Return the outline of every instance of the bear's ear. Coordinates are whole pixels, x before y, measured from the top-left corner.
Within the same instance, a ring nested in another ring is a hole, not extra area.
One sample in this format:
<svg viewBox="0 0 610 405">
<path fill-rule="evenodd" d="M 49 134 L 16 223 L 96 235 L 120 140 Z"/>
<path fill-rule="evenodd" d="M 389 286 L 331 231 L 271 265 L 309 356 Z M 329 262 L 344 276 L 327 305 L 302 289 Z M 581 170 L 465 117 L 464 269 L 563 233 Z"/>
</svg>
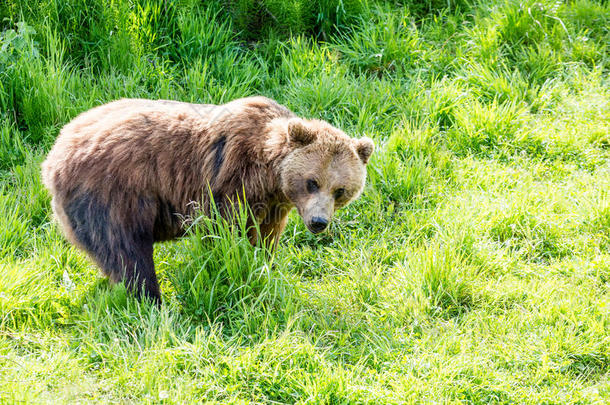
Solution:
<svg viewBox="0 0 610 405">
<path fill-rule="evenodd" d="M 356 140 L 356 150 L 360 158 L 364 164 L 367 164 L 370 157 L 374 150 L 374 145 L 373 140 L 367 137 L 364 137 Z"/>
<path fill-rule="evenodd" d="M 300 147 L 310 144 L 314 141 L 316 137 L 316 133 L 310 129 L 306 127 L 305 123 L 299 118 L 294 118 L 296 119 L 291 119 L 288 123 L 288 133 L 290 141 Z"/>
</svg>

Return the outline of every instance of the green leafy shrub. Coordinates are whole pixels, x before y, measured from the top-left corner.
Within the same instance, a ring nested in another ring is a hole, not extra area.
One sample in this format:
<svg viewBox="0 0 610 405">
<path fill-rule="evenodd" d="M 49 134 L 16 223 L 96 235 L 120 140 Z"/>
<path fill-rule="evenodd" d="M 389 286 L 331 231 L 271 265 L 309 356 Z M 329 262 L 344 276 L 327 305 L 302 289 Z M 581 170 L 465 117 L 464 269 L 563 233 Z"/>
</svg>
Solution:
<svg viewBox="0 0 610 405">
<path fill-rule="evenodd" d="M 33 27 L 29 26 L 26 22 L 21 21 L 16 23 L 17 29 L 7 29 L 0 34 L 0 73 L 23 59 L 36 58 L 39 56 L 38 45 L 34 38 L 36 31 Z"/>
</svg>

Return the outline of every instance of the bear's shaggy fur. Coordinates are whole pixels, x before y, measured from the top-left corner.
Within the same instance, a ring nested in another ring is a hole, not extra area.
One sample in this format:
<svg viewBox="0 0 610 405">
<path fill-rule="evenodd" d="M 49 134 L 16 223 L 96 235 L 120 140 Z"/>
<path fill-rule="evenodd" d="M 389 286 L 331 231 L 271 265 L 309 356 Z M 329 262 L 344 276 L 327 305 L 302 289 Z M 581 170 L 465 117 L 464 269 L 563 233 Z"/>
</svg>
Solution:
<svg viewBox="0 0 610 405">
<path fill-rule="evenodd" d="M 311 232 L 319 232 L 325 228 L 334 211 L 357 197 L 364 186 L 366 164 L 373 150 L 373 142 L 367 138 L 355 140 L 323 121 L 301 119 L 286 108 L 265 97 L 250 97 L 217 106 L 159 100 L 123 99 L 90 110 L 80 115 L 64 127 L 42 167 L 43 180 L 52 195 L 52 208 L 68 239 L 88 253 L 114 282 L 123 281 L 138 294 L 142 291 L 157 302 L 161 299 L 153 262 L 153 242 L 178 238 L 183 232 L 184 218 L 193 214 L 194 201 L 206 210 L 210 205 L 209 190 L 216 204 L 222 207 L 241 197 L 252 207 L 261 235 L 249 235 L 253 244 L 260 238 L 276 243 L 285 225 L 288 212 L 295 206 Z"/>
</svg>

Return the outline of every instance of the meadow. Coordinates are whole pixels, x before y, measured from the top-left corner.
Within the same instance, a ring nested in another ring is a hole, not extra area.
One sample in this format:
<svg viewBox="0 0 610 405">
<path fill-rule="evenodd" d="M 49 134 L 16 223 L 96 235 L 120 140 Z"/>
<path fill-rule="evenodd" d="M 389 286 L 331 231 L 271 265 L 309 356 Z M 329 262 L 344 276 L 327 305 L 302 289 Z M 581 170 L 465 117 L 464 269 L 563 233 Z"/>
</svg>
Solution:
<svg viewBox="0 0 610 405">
<path fill-rule="evenodd" d="M 610 392 L 610 3 L 602 0 L 401 0 L 211 0 L 4 0 L 0 10 L 0 403 L 273 403 L 356 404 L 451 403 L 609 403 Z M 338 214 L 328 232 L 312 236 L 294 211 L 277 251 L 271 256 L 249 245 L 238 228 L 202 216 L 181 241 L 156 245 L 155 260 L 165 301 L 160 308 L 132 298 L 121 285 L 110 285 L 85 255 L 67 243 L 52 220 L 49 195 L 41 184 L 40 165 L 61 127 L 82 111 L 121 97 L 163 98 L 202 103 L 222 103 L 240 97 L 261 94 L 275 99 L 301 116 L 327 120 L 355 137 L 371 136 L 378 147 L 368 167 L 367 185 L 361 198 Z"/>
</svg>

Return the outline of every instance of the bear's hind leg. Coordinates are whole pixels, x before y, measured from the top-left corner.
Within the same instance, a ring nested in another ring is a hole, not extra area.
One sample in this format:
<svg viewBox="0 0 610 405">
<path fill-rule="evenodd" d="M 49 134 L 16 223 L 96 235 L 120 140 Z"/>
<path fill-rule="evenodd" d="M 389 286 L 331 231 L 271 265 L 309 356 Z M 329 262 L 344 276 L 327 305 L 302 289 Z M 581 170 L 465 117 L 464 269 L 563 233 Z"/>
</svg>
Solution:
<svg viewBox="0 0 610 405">
<path fill-rule="evenodd" d="M 160 292 L 153 261 L 153 232 L 152 225 L 148 226 L 136 223 L 131 225 L 114 223 L 111 217 L 109 207 L 101 203 L 87 192 L 76 197 L 66 204 L 65 212 L 69 222 L 73 236 L 83 249 L 87 251 L 113 282 L 124 282 L 128 288 L 138 296 L 143 293 L 159 305 L 161 301 Z"/>
<path fill-rule="evenodd" d="M 144 234 L 139 231 L 120 236 L 114 234 L 115 241 L 109 246 L 114 246 L 102 266 L 114 282 L 119 282 L 123 281 L 127 287 L 139 297 L 143 293 L 157 304 L 161 303 L 160 291 L 154 267 L 153 256 L 153 239 L 152 230 Z"/>
</svg>

